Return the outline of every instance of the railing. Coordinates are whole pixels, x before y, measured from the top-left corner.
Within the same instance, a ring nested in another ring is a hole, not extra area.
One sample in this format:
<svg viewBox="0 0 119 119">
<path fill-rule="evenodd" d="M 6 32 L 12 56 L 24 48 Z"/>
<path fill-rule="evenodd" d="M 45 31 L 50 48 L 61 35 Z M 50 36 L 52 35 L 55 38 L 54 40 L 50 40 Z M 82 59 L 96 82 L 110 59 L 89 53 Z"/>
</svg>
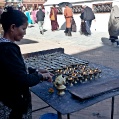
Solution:
<svg viewBox="0 0 119 119">
<path fill-rule="evenodd" d="M 104 3 L 92 4 L 92 8 L 95 14 L 96 13 L 107 13 L 111 12 L 112 6 L 112 2 L 108 3 Z M 74 5 L 76 6 L 72 6 L 72 10 L 74 14 L 78 14 L 76 13 L 80 14 L 82 10 L 82 5 Z M 62 7 L 57 7 L 58 12 L 59 16 L 61 14 L 63 14 L 63 12 Z"/>
<path fill-rule="evenodd" d="M 111 12 L 112 6 L 112 1 L 111 3 L 107 3 L 97 4 L 93 4 L 93 9 L 95 13 L 106 13 Z"/>
</svg>

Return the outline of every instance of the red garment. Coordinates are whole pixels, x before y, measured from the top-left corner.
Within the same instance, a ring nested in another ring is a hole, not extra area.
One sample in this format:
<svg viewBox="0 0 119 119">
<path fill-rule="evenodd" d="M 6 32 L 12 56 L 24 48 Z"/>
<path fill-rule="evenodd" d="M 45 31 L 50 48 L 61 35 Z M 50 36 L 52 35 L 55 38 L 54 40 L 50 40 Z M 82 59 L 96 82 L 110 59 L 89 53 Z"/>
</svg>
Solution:
<svg viewBox="0 0 119 119">
<path fill-rule="evenodd" d="M 57 30 L 59 27 L 58 23 L 56 21 L 52 21 L 51 19 L 51 23 L 52 31 Z"/>
<path fill-rule="evenodd" d="M 51 23 L 52 31 L 57 30 L 59 27 L 59 25 L 57 21 L 57 15 L 58 11 L 55 7 L 51 8 L 50 15 L 51 18 L 51 14 L 52 16 L 54 11 L 54 16 L 55 20 L 51 20 Z"/>
</svg>

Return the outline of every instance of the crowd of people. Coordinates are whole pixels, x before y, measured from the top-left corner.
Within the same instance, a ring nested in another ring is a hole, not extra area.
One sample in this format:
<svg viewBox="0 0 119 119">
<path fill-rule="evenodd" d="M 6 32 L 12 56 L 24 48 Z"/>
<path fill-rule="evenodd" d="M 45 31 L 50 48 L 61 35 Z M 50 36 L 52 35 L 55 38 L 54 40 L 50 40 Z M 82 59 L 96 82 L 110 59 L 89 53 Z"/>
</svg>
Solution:
<svg viewBox="0 0 119 119">
<path fill-rule="evenodd" d="M 21 6 L 14 7 L 11 3 L 10 7 L 11 6 L 15 9 L 21 11 L 27 16 L 28 20 L 28 27 L 32 27 L 33 25 L 33 24 L 37 23 L 39 27 L 39 31 L 43 36 L 44 32 L 43 28 L 45 17 L 45 9 L 43 5 L 36 7 L 36 6 L 32 8 L 33 7 L 25 8 L 23 5 Z M 81 21 L 80 29 L 80 33 L 87 36 L 91 35 L 91 28 L 92 20 L 95 20 L 95 16 L 93 10 L 89 7 L 85 5 L 83 5 L 80 17 Z M 118 21 L 118 17 L 119 9 L 117 5 L 113 6 L 115 7 L 112 7 L 109 20 L 108 26 L 109 38 L 113 44 L 118 38 Z M 72 33 L 70 32 L 75 32 L 77 31 L 77 27 L 73 16 L 72 8 L 69 7 L 67 3 L 65 6 L 65 8 L 63 14 L 65 18 L 66 25 L 65 28 L 66 28 L 64 32 L 66 36 L 72 36 Z M 59 25 L 57 17 L 58 13 L 58 11 L 55 5 L 54 4 L 51 8 L 49 16 L 49 18 L 51 22 L 51 29 L 52 31 L 56 31 L 59 30 Z M 4 10 L 4 7 L 0 7 L 0 19 L 2 14 Z M 1 28 L 1 24 L 0 27 L 0 32 L 3 32 Z M 6 6 L 8 6 L 7 4 Z"/>
<path fill-rule="evenodd" d="M 25 14 L 28 20 L 28 27 L 30 27 L 34 26 L 32 25 L 37 23 L 39 27 L 39 33 L 43 35 L 44 33 L 44 29 L 43 27 L 45 18 L 45 14 L 46 14 L 44 6 L 42 5 L 38 7 L 33 7 L 25 8 L 22 4 L 22 6 L 15 7 L 11 5 L 13 8 L 22 12 Z M 91 28 L 92 20 L 95 20 L 95 15 L 93 11 L 89 6 L 83 5 L 82 4 L 82 8 L 80 16 L 81 21 L 80 26 L 80 33 L 81 35 L 90 36 L 91 34 Z M 110 16 L 108 24 L 109 39 L 112 43 L 117 42 L 117 45 L 119 45 L 118 39 L 119 31 L 118 33 L 119 26 L 118 17 L 119 9 L 117 5 L 114 5 L 111 10 Z M 65 19 L 66 27 L 65 25 L 65 30 L 64 32 L 66 36 L 72 36 L 72 32 L 76 32 L 77 30 L 77 28 L 74 17 L 73 18 L 73 13 L 72 8 L 67 5 L 69 4 L 66 4 L 63 13 Z M 50 10 L 49 14 L 49 18 L 51 22 L 51 31 L 55 31 L 59 30 L 59 25 L 57 15 L 58 17 L 58 11 L 56 7 L 56 5 L 53 5 Z M 4 10 L 4 7 L 0 7 L 0 19 L 2 14 Z M 0 26 L 0 31 L 3 35 L 3 31 L 1 23 Z"/>
<path fill-rule="evenodd" d="M 28 27 L 32 27 L 33 25 L 33 24 L 37 23 L 39 27 L 39 31 L 43 36 L 44 32 L 43 28 L 45 17 L 45 9 L 43 5 L 40 5 L 42 6 L 31 8 L 33 7 L 26 8 L 22 5 L 21 7 L 13 8 L 21 11 L 27 16 L 28 20 Z M 85 35 L 88 36 L 86 35 L 91 35 L 91 29 L 90 31 L 92 20 L 96 19 L 95 18 L 95 16 L 91 8 L 85 5 L 83 7 L 82 5 L 82 10 L 80 18 L 81 18 L 81 28 L 80 30 L 81 34 Z M 63 14 L 65 19 L 66 24 L 65 28 L 66 28 L 64 32 L 66 36 L 72 36 L 72 33 L 70 32 L 76 32 L 77 30 L 77 28 L 74 17 L 73 18 L 73 13 L 72 8 L 67 5 L 69 4 L 66 4 L 65 7 Z M 54 4 L 51 8 L 49 16 L 49 18 L 51 22 L 51 29 L 52 31 L 56 31 L 59 30 L 59 25 L 57 17 L 58 13 L 58 11 L 55 5 Z M 3 9 L 3 12 L 4 10 L 3 8 L 2 11 L 0 8 L 0 14 L 1 14 Z"/>
</svg>

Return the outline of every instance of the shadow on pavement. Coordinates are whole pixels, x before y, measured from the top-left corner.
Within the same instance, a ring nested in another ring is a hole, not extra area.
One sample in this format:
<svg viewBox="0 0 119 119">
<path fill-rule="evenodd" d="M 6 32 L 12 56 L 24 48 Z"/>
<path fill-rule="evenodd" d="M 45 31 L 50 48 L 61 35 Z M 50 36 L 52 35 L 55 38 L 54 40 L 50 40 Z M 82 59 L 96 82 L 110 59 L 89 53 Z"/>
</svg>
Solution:
<svg viewBox="0 0 119 119">
<path fill-rule="evenodd" d="M 60 30 L 65 30 L 66 28 L 66 22 L 64 22 L 61 27 Z"/>
<path fill-rule="evenodd" d="M 118 57 L 119 59 L 119 55 L 118 51 L 119 53 L 119 48 L 117 47 L 115 47 L 111 45 L 106 45 L 93 49 L 89 50 L 75 54 L 71 54 L 74 56 L 80 59 L 84 60 L 98 64 L 99 64 L 109 67 L 116 69 L 119 69 L 119 64 Z"/>
<path fill-rule="evenodd" d="M 48 30 L 44 29 L 43 28 L 43 32 L 46 32 Z"/>
<path fill-rule="evenodd" d="M 111 40 L 110 42 L 109 38 L 102 37 L 101 40 L 104 45 L 108 45 L 111 46 Z"/>
<path fill-rule="evenodd" d="M 34 43 L 38 43 L 38 42 L 33 40 L 27 39 L 23 39 L 20 41 L 16 42 L 17 45 L 30 44 Z"/>
</svg>

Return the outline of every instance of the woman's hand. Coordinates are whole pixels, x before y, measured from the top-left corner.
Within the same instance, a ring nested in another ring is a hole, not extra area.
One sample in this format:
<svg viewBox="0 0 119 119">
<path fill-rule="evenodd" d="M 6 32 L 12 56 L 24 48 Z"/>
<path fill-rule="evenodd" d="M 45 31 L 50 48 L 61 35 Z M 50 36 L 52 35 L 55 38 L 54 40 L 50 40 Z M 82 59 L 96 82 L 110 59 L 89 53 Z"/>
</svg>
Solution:
<svg viewBox="0 0 119 119">
<path fill-rule="evenodd" d="M 53 82 L 52 81 L 52 76 L 54 75 L 47 70 L 45 69 L 38 69 L 38 73 L 42 75 L 43 77 L 43 81 Z"/>
<path fill-rule="evenodd" d="M 38 69 L 38 72 L 42 74 L 43 73 L 50 73 L 51 76 L 55 75 L 51 73 L 47 70 L 45 69 Z"/>
<path fill-rule="evenodd" d="M 43 73 L 48 73 L 48 70 L 44 69 L 38 69 L 38 72 Z"/>
<path fill-rule="evenodd" d="M 41 73 L 43 77 L 43 81 L 53 82 L 52 81 L 52 76 L 54 76 L 50 74 L 52 73 Z"/>
</svg>

